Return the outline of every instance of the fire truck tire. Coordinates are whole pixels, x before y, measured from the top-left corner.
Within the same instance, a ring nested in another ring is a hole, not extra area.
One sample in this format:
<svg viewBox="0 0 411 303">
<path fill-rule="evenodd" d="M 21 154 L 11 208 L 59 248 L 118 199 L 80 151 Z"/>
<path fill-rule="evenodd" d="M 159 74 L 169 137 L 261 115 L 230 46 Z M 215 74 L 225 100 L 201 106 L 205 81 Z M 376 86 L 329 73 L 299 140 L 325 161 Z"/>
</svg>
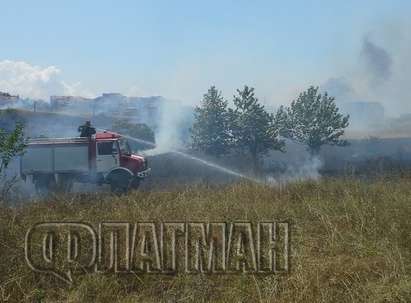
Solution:
<svg viewBox="0 0 411 303">
<path fill-rule="evenodd" d="M 127 193 L 131 185 L 131 182 L 133 177 L 128 171 L 120 169 L 110 172 L 110 173 L 107 178 L 110 185 L 111 189 L 112 192 L 118 194 L 123 194 Z"/>
</svg>

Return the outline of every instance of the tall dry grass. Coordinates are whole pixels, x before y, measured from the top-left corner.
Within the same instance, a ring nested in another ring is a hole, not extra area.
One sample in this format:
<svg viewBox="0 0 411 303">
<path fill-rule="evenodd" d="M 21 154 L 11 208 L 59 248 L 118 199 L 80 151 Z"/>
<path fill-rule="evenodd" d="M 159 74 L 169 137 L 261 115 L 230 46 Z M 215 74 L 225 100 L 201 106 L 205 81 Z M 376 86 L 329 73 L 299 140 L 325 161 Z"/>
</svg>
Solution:
<svg viewBox="0 0 411 303">
<path fill-rule="evenodd" d="M 0 302 L 176 302 L 254 302 L 411 302 L 411 178 L 396 178 L 391 180 L 360 181 L 345 179 L 328 179 L 318 182 L 303 182 L 275 188 L 247 183 L 218 187 L 199 186 L 165 192 L 135 192 L 123 197 L 100 195 L 60 195 L 14 207 L 1 207 L 0 215 Z M 264 276 L 248 275 L 190 275 L 180 274 L 176 276 L 148 275 L 139 276 L 131 275 L 86 274 L 76 277 L 74 284 L 69 286 L 51 276 L 31 272 L 24 260 L 24 237 L 28 228 L 38 221 L 68 220 L 83 221 L 93 224 L 106 220 L 129 221 L 221 221 L 250 220 L 254 222 L 266 220 L 287 220 L 291 222 L 291 270 L 289 274 Z"/>
</svg>

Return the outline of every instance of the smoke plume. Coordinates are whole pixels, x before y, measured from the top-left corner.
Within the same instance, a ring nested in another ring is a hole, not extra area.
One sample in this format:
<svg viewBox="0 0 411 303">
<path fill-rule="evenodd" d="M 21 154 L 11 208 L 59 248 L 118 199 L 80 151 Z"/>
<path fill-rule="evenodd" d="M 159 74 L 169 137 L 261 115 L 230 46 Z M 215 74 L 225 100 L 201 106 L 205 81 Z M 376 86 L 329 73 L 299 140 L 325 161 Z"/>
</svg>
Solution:
<svg viewBox="0 0 411 303">
<path fill-rule="evenodd" d="M 389 53 L 382 47 L 377 45 L 371 41 L 369 36 L 363 37 L 361 55 L 366 69 L 370 77 L 370 85 L 375 86 L 379 85 L 390 78 L 392 73 L 392 59 Z"/>
<path fill-rule="evenodd" d="M 409 71 L 411 66 L 410 59 L 411 35 L 400 26 L 393 29 L 387 34 L 388 29 L 377 30 L 373 30 L 371 34 L 364 34 L 357 52 L 357 57 L 350 60 L 352 64 L 346 64 L 344 70 L 338 71 L 321 85 L 322 89 L 326 91 L 332 96 L 336 97 L 336 100 L 340 108 L 344 108 L 347 103 L 368 103 L 376 108 L 378 105 L 384 111 L 385 118 L 393 118 L 411 112 L 411 106 L 409 102 L 411 95 L 409 88 L 410 75 Z M 369 120 L 364 109 L 364 117 L 361 119 L 366 122 Z M 357 115 L 358 109 L 347 113 Z M 380 118 L 380 125 L 385 121 Z"/>
</svg>

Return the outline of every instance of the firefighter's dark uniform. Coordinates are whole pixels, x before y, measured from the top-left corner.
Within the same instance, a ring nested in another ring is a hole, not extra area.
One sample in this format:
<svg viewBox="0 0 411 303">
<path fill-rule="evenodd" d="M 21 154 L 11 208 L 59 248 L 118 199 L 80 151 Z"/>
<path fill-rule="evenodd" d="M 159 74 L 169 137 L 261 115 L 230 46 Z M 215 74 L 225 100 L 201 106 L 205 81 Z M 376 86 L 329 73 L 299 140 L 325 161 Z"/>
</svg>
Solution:
<svg viewBox="0 0 411 303">
<path fill-rule="evenodd" d="M 91 126 L 90 122 L 87 122 L 83 125 L 79 126 L 78 130 L 80 133 L 80 137 L 91 137 L 94 133 L 95 135 L 96 131 L 95 128 Z"/>
</svg>

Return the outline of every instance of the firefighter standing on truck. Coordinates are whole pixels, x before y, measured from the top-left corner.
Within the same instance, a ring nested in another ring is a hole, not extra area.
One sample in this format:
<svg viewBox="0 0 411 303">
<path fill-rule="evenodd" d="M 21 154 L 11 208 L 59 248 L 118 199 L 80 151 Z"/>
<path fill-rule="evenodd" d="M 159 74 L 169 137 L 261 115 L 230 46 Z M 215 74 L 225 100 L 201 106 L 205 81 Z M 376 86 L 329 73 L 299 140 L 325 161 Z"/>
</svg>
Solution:
<svg viewBox="0 0 411 303">
<path fill-rule="evenodd" d="M 96 129 L 95 128 L 91 126 L 91 122 L 90 121 L 86 121 L 85 124 L 78 127 L 78 131 L 80 132 L 80 137 L 90 137 L 96 133 Z"/>
</svg>

